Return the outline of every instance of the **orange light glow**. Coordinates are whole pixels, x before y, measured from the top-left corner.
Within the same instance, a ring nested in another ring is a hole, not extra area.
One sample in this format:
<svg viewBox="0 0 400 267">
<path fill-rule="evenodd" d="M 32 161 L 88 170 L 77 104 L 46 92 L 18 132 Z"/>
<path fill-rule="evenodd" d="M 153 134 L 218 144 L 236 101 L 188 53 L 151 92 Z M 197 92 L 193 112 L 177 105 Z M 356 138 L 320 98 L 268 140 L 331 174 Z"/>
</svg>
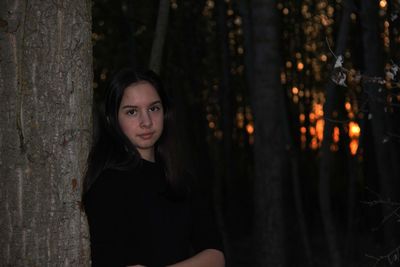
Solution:
<svg viewBox="0 0 400 267">
<path fill-rule="evenodd" d="M 314 138 L 311 140 L 310 147 L 310 148 L 314 150 L 318 149 L 318 143 L 316 138 Z"/>
<path fill-rule="evenodd" d="M 305 114 L 300 114 L 299 117 L 300 122 L 303 123 L 305 120 Z"/>
<path fill-rule="evenodd" d="M 250 123 L 246 125 L 246 130 L 250 135 L 254 133 L 254 126 Z"/>
<path fill-rule="evenodd" d="M 387 1 L 385 0 L 381 0 L 379 4 L 381 8 L 385 8 L 387 5 Z"/>
<path fill-rule="evenodd" d="M 310 122 L 314 122 L 315 118 L 315 114 L 314 113 L 310 113 L 309 116 L 309 118 Z"/>
<path fill-rule="evenodd" d="M 215 128 L 215 123 L 211 121 L 211 123 L 210 121 L 208 125 L 210 126 L 208 127 L 212 129 Z"/>
<path fill-rule="evenodd" d="M 352 155 L 356 155 L 358 148 L 358 141 L 357 139 L 353 139 L 353 141 L 352 139 L 349 145 L 350 151 Z"/>
<path fill-rule="evenodd" d="M 294 94 L 298 94 L 299 90 L 297 87 L 293 87 L 292 90 L 293 95 Z"/>
<path fill-rule="evenodd" d="M 340 131 L 338 127 L 336 125 L 334 128 L 333 135 L 333 139 L 334 143 L 338 143 L 339 141 L 340 135 Z"/>
<path fill-rule="evenodd" d="M 303 134 L 307 133 L 306 132 L 306 126 L 305 128 L 304 126 L 300 128 L 300 132 Z"/>
<path fill-rule="evenodd" d="M 346 102 L 345 105 L 346 110 L 349 111 L 351 110 L 351 104 L 348 102 Z"/>
<path fill-rule="evenodd" d="M 315 136 L 316 135 L 316 131 L 314 126 L 313 128 L 312 125 L 309 129 L 309 132 L 311 136 Z"/>
<path fill-rule="evenodd" d="M 360 130 L 361 132 L 359 125 L 355 122 L 351 121 L 350 123 L 349 121 L 349 137 L 352 138 L 358 138 L 360 135 Z"/>
<path fill-rule="evenodd" d="M 324 115 L 323 108 L 322 104 L 315 104 L 314 107 L 315 113 L 318 117 L 322 117 Z"/>
<path fill-rule="evenodd" d="M 318 119 L 316 125 L 316 127 L 317 137 L 319 141 L 322 141 L 323 139 L 324 121 L 323 119 Z"/>
<path fill-rule="evenodd" d="M 305 65 L 301 62 L 300 61 L 297 65 L 297 69 L 300 71 L 303 70 L 304 66 Z"/>
</svg>

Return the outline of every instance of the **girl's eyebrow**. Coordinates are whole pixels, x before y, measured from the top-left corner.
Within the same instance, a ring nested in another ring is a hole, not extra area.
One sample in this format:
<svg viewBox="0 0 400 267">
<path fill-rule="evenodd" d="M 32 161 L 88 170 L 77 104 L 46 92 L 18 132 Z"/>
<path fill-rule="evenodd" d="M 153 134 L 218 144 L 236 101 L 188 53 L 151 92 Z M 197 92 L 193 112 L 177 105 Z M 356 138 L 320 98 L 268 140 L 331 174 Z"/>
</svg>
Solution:
<svg viewBox="0 0 400 267">
<path fill-rule="evenodd" d="M 130 105 L 126 105 L 121 108 L 121 109 L 136 108 L 138 108 L 138 106 Z M 150 103 L 149 106 L 151 106 L 157 104 L 161 104 L 161 100 L 157 100 L 155 101 Z"/>
</svg>

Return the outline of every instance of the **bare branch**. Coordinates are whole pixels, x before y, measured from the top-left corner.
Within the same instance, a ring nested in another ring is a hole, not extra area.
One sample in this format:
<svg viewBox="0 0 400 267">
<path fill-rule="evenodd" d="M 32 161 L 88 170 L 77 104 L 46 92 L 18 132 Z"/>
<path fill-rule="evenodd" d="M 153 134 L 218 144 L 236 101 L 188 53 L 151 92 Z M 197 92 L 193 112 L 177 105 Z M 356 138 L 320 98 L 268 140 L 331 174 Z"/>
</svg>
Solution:
<svg viewBox="0 0 400 267">
<path fill-rule="evenodd" d="M 365 256 L 374 260 L 375 260 L 374 267 L 382 261 L 386 261 L 390 264 L 388 265 L 395 265 L 397 266 L 400 262 L 400 246 L 398 246 L 387 254 L 382 256 L 378 256 L 378 257 L 367 254 Z"/>
</svg>

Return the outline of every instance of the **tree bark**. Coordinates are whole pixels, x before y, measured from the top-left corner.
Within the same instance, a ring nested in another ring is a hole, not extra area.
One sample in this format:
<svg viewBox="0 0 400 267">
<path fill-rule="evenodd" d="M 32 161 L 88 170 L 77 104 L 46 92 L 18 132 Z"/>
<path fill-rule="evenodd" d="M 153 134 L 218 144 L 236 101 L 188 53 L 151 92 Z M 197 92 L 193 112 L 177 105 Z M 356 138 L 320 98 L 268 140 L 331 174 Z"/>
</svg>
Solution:
<svg viewBox="0 0 400 267">
<path fill-rule="evenodd" d="M 281 120 L 281 116 L 284 106 L 281 92 L 282 88 L 280 82 L 280 70 L 281 60 L 279 43 L 280 39 L 279 28 L 279 18 L 276 8 L 276 1 L 270 0 L 252 0 L 251 7 L 253 28 L 253 50 L 246 52 L 252 53 L 253 69 L 253 74 L 251 78 L 253 85 L 250 93 L 255 125 L 254 138 L 255 136 L 254 151 L 255 168 L 254 189 L 255 207 L 254 220 L 255 256 L 256 266 L 285 266 L 284 247 L 283 188 L 283 182 L 286 176 L 285 169 L 286 159 L 284 126 Z"/>
<path fill-rule="evenodd" d="M 63 1 L 9 1 L 1 0 L 0 21 L 0 101 L 0 176 L 0 262 L 6 266 L 87 266 L 89 262 L 88 233 L 85 217 L 80 208 L 81 179 L 85 166 L 91 132 L 92 80 L 91 15 L 90 1 L 67 0 Z"/>
<path fill-rule="evenodd" d="M 170 0 L 160 0 L 158 17 L 157 22 L 154 39 L 151 52 L 151 56 L 149 64 L 149 68 L 158 73 L 160 72 L 162 60 L 163 50 L 166 35 L 167 31 L 168 22 L 170 6 Z"/>
</svg>

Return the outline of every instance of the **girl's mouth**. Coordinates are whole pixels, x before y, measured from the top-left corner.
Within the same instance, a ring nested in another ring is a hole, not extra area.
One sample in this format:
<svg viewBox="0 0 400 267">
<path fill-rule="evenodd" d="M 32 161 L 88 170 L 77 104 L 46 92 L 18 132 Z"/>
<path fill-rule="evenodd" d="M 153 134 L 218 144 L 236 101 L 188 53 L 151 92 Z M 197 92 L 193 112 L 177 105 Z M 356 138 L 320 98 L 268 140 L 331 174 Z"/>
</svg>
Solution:
<svg viewBox="0 0 400 267">
<path fill-rule="evenodd" d="M 150 132 L 152 133 L 147 133 L 138 135 L 139 137 L 145 140 L 151 139 L 154 133 L 155 132 Z"/>
</svg>

